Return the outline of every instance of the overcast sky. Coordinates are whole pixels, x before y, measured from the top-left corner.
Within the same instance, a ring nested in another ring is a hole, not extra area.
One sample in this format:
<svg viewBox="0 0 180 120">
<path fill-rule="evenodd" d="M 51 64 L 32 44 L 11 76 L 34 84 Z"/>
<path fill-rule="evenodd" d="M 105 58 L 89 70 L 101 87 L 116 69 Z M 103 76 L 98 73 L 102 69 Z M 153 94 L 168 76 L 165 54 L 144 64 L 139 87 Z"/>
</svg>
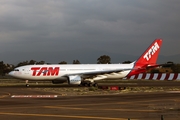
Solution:
<svg viewBox="0 0 180 120">
<path fill-rule="evenodd" d="M 83 63 L 95 63 L 98 57 L 105 54 L 110 56 L 119 55 L 119 59 L 123 59 L 123 55 L 130 55 L 137 56 L 141 55 L 144 51 L 155 38 L 163 38 L 163 45 L 160 54 L 166 56 L 180 54 L 180 0 L 102 0 L 0 0 L 0 61 L 4 61 L 6 63 L 15 63 L 33 59 L 37 61 L 43 60 L 52 63 L 57 63 L 61 61 L 66 61 L 72 64 L 73 59 L 77 59 Z M 117 59 L 112 61 L 119 61 Z"/>
</svg>

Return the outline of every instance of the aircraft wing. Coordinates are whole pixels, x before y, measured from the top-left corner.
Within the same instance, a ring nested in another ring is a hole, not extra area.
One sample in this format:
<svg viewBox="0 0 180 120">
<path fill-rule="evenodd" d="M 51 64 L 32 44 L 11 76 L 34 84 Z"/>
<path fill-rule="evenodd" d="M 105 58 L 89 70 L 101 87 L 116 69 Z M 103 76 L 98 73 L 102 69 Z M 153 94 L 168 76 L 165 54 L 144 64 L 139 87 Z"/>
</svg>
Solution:
<svg viewBox="0 0 180 120">
<path fill-rule="evenodd" d="M 113 69 L 111 70 L 106 70 L 98 71 L 86 72 L 71 74 L 67 74 L 67 76 L 71 76 L 76 75 L 81 76 L 83 78 L 94 78 L 100 75 L 108 75 L 109 73 L 109 75 L 114 73 L 114 74 L 118 73 L 117 74 L 123 71 L 131 70 L 133 69 Z"/>
<path fill-rule="evenodd" d="M 128 70 L 133 70 L 131 69 L 114 69 L 110 70 L 104 70 L 98 71 L 86 72 L 71 74 L 67 74 L 70 75 L 98 75 L 105 74 L 116 73 Z"/>
</svg>

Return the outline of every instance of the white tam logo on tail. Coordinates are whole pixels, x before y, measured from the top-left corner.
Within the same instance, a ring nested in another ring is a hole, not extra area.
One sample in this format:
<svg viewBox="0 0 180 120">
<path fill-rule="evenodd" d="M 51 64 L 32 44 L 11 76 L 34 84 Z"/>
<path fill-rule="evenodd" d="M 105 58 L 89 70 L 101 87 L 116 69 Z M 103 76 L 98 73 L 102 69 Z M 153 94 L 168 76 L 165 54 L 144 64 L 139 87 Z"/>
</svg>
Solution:
<svg viewBox="0 0 180 120">
<path fill-rule="evenodd" d="M 145 59 L 148 61 L 149 61 L 151 57 L 155 54 L 158 49 L 160 48 L 157 42 L 153 45 L 152 46 L 148 51 L 147 51 L 143 57 Z"/>
</svg>

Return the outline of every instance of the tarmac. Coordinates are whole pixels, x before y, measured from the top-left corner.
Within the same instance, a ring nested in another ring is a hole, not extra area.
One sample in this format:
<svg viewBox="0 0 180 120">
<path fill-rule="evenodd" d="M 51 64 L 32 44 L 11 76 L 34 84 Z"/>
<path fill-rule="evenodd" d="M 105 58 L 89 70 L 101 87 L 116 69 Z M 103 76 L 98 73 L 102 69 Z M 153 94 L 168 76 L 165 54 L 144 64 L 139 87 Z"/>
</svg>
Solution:
<svg viewBox="0 0 180 120">
<path fill-rule="evenodd" d="M 46 120 L 60 120 L 58 119 L 65 120 L 89 120 L 129 120 L 127 119 L 136 120 L 159 120 L 163 118 L 166 120 L 180 120 L 180 91 L 151 92 L 135 93 L 126 93 L 102 95 L 97 95 L 75 96 L 64 96 L 60 93 L 49 92 L 41 91 L 37 91 L 33 86 L 31 89 L 18 86 L 20 87 L 0 87 L 0 120 L 37 120 L 41 119 Z"/>
</svg>

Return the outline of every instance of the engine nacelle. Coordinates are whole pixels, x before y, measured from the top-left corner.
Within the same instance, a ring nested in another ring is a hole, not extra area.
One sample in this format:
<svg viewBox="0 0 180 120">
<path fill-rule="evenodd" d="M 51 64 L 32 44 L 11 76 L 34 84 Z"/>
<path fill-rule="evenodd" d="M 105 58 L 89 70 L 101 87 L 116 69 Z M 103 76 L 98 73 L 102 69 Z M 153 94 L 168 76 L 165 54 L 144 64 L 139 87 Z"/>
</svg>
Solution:
<svg viewBox="0 0 180 120">
<path fill-rule="evenodd" d="M 69 76 L 69 78 L 68 83 L 71 84 L 77 85 L 81 84 L 82 79 L 81 76 L 77 75 L 73 75 Z"/>
</svg>

